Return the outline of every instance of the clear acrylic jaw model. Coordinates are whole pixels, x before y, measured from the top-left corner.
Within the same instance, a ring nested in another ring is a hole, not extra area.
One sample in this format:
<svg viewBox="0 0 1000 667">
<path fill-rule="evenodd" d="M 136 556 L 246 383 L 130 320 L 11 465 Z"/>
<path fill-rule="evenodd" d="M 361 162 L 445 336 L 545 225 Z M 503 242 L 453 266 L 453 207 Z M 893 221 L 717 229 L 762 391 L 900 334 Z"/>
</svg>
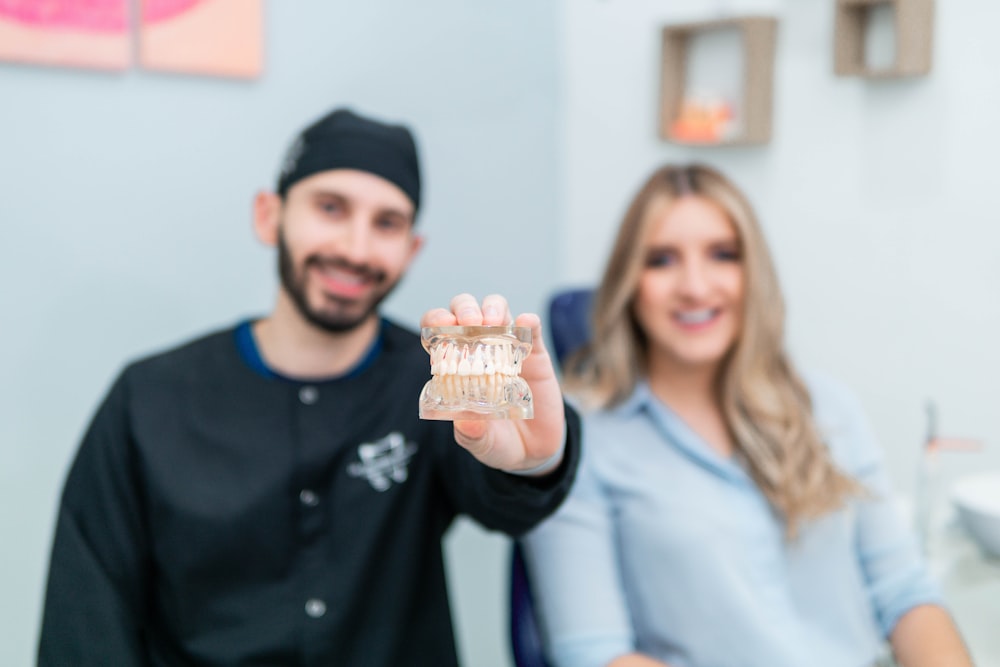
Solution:
<svg viewBox="0 0 1000 667">
<path fill-rule="evenodd" d="M 531 350 L 531 329 L 527 327 L 505 326 L 452 326 L 448 327 L 426 327 L 421 330 L 421 341 L 430 356 L 432 378 L 424 387 L 419 400 L 419 415 L 421 419 L 440 420 L 530 419 L 533 415 L 532 395 L 526 381 L 519 375 L 522 363 Z"/>
</svg>

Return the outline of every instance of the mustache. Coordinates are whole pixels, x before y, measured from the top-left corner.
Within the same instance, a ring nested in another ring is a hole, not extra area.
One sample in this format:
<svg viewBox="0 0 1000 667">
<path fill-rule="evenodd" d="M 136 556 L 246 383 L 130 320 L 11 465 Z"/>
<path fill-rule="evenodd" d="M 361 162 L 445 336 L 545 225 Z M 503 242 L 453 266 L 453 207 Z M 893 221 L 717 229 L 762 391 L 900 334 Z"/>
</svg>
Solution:
<svg viewBox="0 0 1000 667">
<path fill-rule="evenodd" d="M 374 282 L 383 282 L 386 278 L 386 272 L 366 264 L 355 264 L 344 258 L 340 257 L 336 257 L 313 255 L 307 258 L 305 262 L 305 267 L 315 267 L 321 269 L 335 269 L 347 271 L 355 274 L 366 280 Z"/>
</svg>

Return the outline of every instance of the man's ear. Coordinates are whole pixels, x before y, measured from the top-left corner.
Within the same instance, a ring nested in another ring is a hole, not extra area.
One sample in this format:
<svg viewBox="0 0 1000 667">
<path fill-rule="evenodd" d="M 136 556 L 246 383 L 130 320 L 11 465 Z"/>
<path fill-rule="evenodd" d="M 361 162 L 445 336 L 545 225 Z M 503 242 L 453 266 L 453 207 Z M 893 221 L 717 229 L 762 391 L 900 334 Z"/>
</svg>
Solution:
<svg viewBox="0 0 1000 667">
<path fill-rule="evenodd" d="M 425 244 L 425 237 L 417 234 L 412 234 L 410 240 L 410 247 L 408 251 L 405 263 L 403 267 L 404 272 L 409 270 L 413 262 Z"/>
<path fill-rule="evenodd" d="M 262 190 L 256 194 L 253 204 L 253 222 L 255 234 L 260 242 L 269 246 L 276 246 L 278 241 L 278 230 L 281 216 L 282 200 L 276 193 Z"/>
<path fill-rule="evenodd" d="M 425 236 L 414 234 L 411 243 L 412 243 L 408 262 L 412 262 L 424 245 L 426 240 Z"/>
</svg>

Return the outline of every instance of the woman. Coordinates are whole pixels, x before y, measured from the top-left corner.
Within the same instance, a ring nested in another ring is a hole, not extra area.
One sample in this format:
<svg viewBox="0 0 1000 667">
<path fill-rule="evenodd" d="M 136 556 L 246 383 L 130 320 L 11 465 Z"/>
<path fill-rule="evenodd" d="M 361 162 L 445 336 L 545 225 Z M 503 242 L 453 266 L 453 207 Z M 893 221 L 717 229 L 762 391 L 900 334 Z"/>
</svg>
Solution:
<svg viewBox="0 0 1000 667">
<path fill-rule="evenodd" d="M 961 640 L 923 566 L 914 541 L 892 509 L 880 453 L 860 408 L 850 393 L 827 378 L 798 375 L 783 348 L 783 303 L 772 260 L 750 205 L 734 185 L 715 170 L 697 165 L 660 168 L 642 187 L 627 211 L 594 303 L 592 343 L 567 363 L 565 385 L 590 412 L 584 427 L 585 454 L 573 493 L 556 514 L 525 538 L 524 544 L 550 658 L 559 667 L 595 666 L 750 667 L 863 667 L 879 663 L 888 640 L 897 660 L 905 666 L 971 666 Z"/>
</svg>

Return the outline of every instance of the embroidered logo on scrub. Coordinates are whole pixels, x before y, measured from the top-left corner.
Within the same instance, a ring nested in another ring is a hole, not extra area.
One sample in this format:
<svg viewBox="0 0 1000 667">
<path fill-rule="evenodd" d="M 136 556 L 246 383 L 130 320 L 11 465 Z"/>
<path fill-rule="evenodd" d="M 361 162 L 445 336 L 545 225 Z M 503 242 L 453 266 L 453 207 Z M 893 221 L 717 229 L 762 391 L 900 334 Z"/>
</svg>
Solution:
<svg viewBox="0 0 1000 667">
<path fill-rule="evenodd" d="M 375 490 L 381 492 L 390 488 L 393 482 L 404 483 L 408 476 L 407 463 L 417 451 L 417 444 L 405 441 L 405 437 L 399 432 L 392 432 L 378 441 L 371 443 L 364 443 L 358 446 L 358 455 L 360 462 L 351 463 L 348 467 L 348 474 L 354 477 L 365 477 Z"/>
</svg>

